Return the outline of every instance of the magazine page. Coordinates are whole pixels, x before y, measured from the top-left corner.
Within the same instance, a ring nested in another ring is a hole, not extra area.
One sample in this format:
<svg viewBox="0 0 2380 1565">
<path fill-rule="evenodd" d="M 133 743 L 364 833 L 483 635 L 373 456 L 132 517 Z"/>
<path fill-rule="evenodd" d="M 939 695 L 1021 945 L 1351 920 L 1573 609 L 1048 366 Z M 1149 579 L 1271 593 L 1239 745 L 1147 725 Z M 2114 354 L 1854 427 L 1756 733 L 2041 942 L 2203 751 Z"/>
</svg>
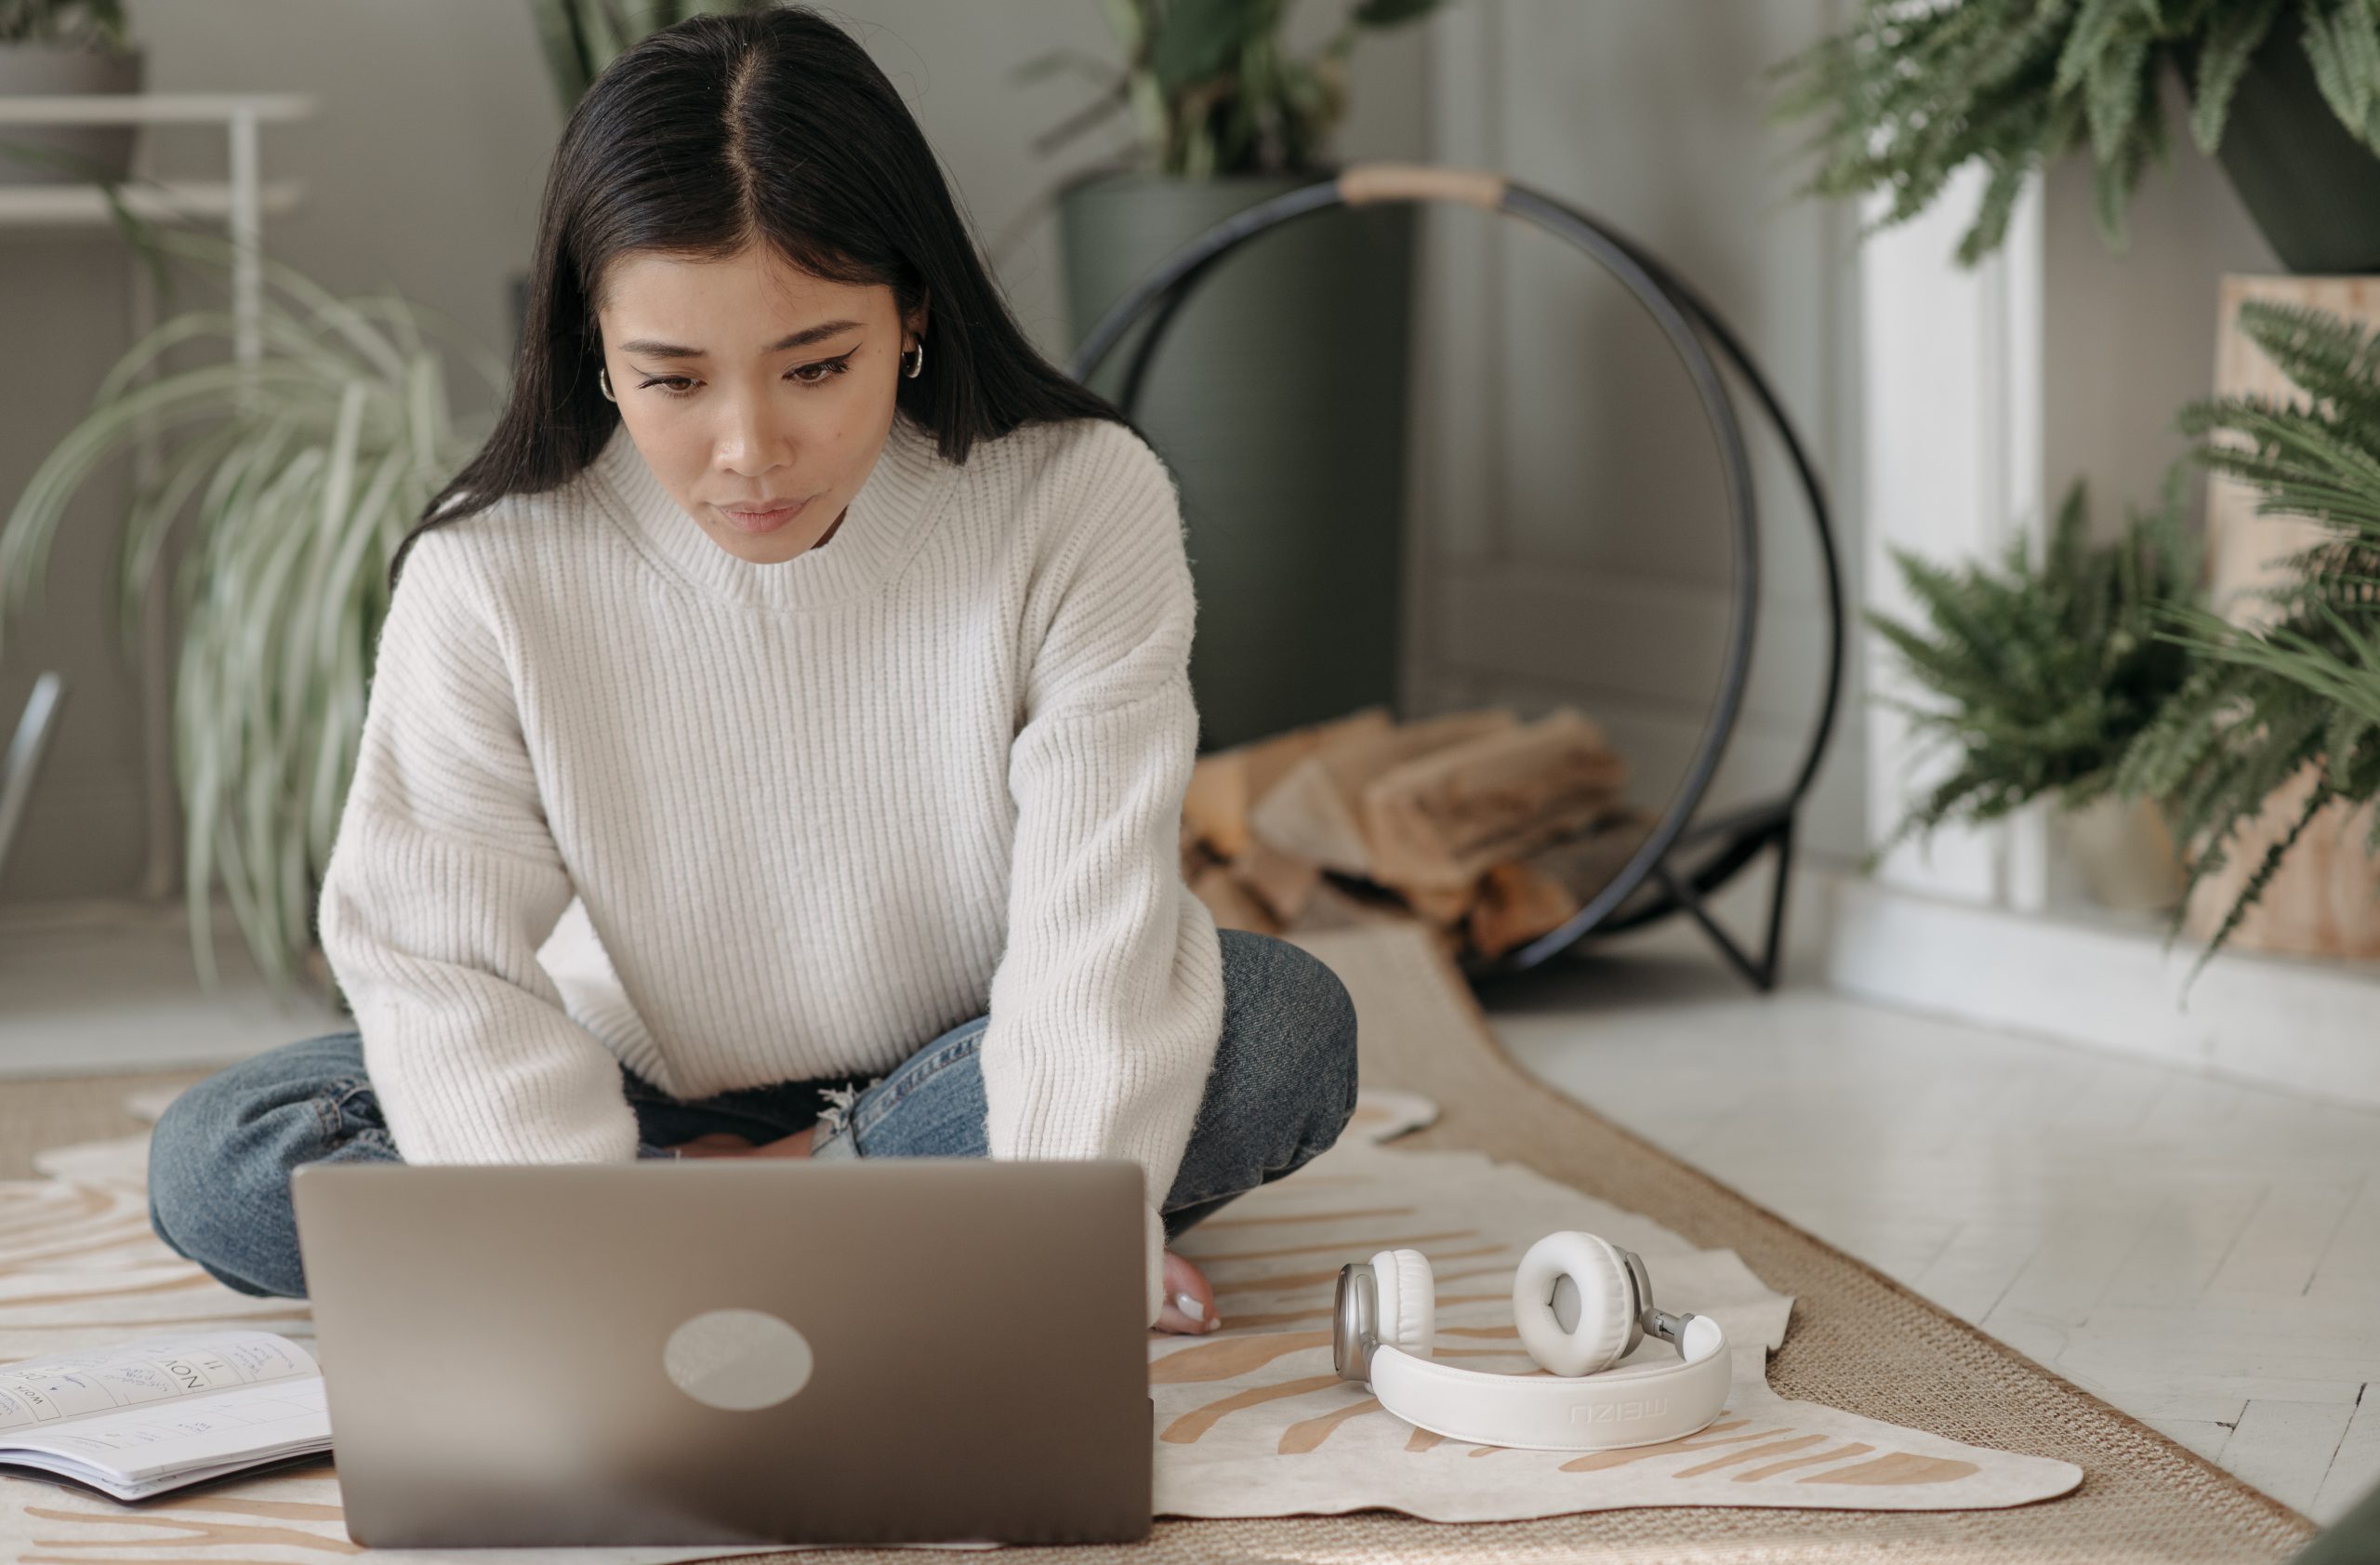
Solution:
<svg viewBox="0 0 2380 1565">
<path fill-rule="evenodd" d="M 0 1365 L 0 1465 L 44 1469 L 101 1489 L 128 1501 L 286 1456 L 328 1449 L 329 1432 L 318 1364 L 303 1346 L 276 1333 L 252 1330 L 216 1330 L 153 1336 L 46 1354 Z"/>
<path fill-rule="evenodd" d="M 0 1464 L 39 1468 L 90 1484 L 122 1500 L 137 1499 L 232 1471 L 331 1448 L 330 1427 L 321 1376 L 286 1376 L 177 1399 L 116 1409 L 33 1432 L 20 1430 L 0 1433 Z"/>
<path fill-rule="evenodd" d="M 315 1360 L 300 1345 L 272 1333 L 252 1330 L 215 1330 L 146 1337 L 130 1341 L 70 1349 L 0 1364 L 0 1444 L 14 1444 L 20 1433 L 140 1404 L 209 1394 L 266 1381 L 320 1375 Z"/>
</svg>

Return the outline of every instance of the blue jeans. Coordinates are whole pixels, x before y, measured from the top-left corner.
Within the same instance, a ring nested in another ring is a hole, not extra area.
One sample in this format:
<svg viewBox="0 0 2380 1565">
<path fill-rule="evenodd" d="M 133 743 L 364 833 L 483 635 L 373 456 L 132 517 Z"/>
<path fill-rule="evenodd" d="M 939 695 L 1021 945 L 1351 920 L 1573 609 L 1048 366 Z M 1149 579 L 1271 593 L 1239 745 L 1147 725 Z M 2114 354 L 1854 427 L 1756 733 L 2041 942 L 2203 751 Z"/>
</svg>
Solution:
<svg viewBox="0 0 2380 1565">
<path fill-rule="evenodd" d="M 360 1035 L 351 1031 L 296 1041 L 238 1062 L 197 1082 L 168 1104 L 152 1131 L 149 1164 L 150 1222 L 163 1243 L 234 1290 L 250 1295 L 306 1297 L 290 1191 L 291 1171 L 307 1161 L 401 1161 L 362 1063 Z M 1332 970 L 1294 944 L 1256 933 L 1220 930 L 1225 993 L 1223 1028 L 1189 1143 L 1161 1212 L 1169 1240 L 1246 1191 L 1290 1173 L 1333 1144 L 1353 1111 L 1357 1089 L 1355 1014 L 1349 995 Z M 624 1089 L 639 1123 L 639 1157 L 668 1157 L 674 1145 L 722 1130 L 764 1144 L 816 1124 L 816 1157 L 986 1156 L 985 1103 L 977 1054 L 987 1018 L 977 1016 L 932 1041 L 886 1076 L 864 1086 L 837 1078 L 786 1081 L 681 1102 L 621 1067 Z"/>
</svg>

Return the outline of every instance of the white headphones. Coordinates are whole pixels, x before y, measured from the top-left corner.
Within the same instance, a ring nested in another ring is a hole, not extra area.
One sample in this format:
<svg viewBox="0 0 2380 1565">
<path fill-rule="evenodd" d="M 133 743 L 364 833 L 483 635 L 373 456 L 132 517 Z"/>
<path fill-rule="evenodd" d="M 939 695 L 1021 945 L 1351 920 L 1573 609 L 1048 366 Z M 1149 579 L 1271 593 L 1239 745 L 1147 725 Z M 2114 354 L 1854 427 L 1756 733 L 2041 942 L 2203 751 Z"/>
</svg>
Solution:
<svg viewBox="0 0 2380 1565">
<path fill-rule="evenodd" d="M 1427 1257 L 1411 1249 L 1386 1251 L 1342 1267 L 1336 1291 L 1333 1364 L 1342 1378 L 1368 1384 L 1386 1411 L 1421 1428 L 1471 1443 L 1540 1450 L 1596 1450 L 1657 1443 L 1692 1434 L 1712 1423 L 1725 1408 L 1732 1370 L 1723 1330 L 1709 1316 L 1663 1314 L 1653 1307 L 1649 1277 L 1640 1257 L 1592 1234 L 1574 1230 L 1550 1233 L 1527 1250 L 1514 1279 L 1514 1313 L 1522 1346 L 1550 1378 L 1461 1369 L 1432 1359 L 1435 1321 L 1434 1277 Z M 1650 1333 L 1678 1346 L 1682 1361 L 1608 1369 Z"/>
</svg>

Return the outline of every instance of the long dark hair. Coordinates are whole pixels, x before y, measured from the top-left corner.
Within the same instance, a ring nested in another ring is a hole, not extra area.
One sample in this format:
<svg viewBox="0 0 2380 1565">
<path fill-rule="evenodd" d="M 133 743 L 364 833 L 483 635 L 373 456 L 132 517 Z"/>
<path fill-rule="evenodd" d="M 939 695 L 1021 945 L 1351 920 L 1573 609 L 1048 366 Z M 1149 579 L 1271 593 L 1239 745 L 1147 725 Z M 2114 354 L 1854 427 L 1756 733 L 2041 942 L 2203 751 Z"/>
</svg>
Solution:
<svg viewBox="0 0 2380 1565">
<path fill-rule="evenodd" d="M 904 321 L 925 302 L 933 351 L 919 378 L 896 378 L 898 410 L 934 433 L 944 458 L 963 464 L 976 439 L 1000 436 L 1027 422 L 1095 417 L 1138 428 L 1108 401 L 1045 361 L 1013 321 L 949 194 L 934 154 L 894 87 L 854 39 L 808 6 L 784 5 L 730 14 L 699 14 L 649 35 L 616 58 L 592 84 L 566 122 L 545 187 L 509 400 L 483 448 L 431 501 L 390 560 L 392 591 L 406 552 L 424 530 L 482 511 L 504 496 L 558 488 L 588 467 L 616 428 L 619 415 L 597 386 L 602 350 L 592 295 L 611 259 L 634 249 L 721 259 L 763 241 L 793 266 L 840 284 L 890 285 Z"/>
</svg>

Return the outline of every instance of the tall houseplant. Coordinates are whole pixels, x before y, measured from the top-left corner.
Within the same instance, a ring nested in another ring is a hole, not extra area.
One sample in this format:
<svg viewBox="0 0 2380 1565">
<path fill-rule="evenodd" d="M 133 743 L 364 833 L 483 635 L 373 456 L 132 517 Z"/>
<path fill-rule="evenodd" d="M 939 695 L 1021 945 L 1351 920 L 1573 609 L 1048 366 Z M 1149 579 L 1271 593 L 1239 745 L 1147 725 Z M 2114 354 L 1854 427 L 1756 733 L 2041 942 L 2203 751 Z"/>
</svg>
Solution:
<svg viewBox="0 0 2380 1565">
<path fill-rule="evenodd" d="M 2175 467 L 2161 510 L 2133 513 L 2120 540 L 2092 545 L 2082 484 L 2070 489 L 2038 562 L 2020 538 L 1999 560 L 1950 569 L 1897 548 L 1892 554 L 1924 619 L 1913 624 L 1871 610 L 1868 622 L 1895 650 L 1904 670 L 1930 697 L 1924 704 L 1893 698 L 1920 736 L 1949 749 L 1955 763 L 1871 855 L 1952 821 L 1989 823 L 2039 799 L 2052 802 L 2099 900 L 2123 906 L 2165 906 L 2179 891 L 2172 844 L 2153 806 L 2104 817 L 2119 763 L 2189 674 L 2188 653 L 2162 635 L 2167 611 L 2192 602 L 2198 552 L 2182 524 L 2183 491 Z M 2129 847 L 2097 852 L 2109 835 Z"/>
<path fill-rule="evenodd" d="M 2110 245 L 2123 246 L 2126 207 L 2145 169 L 2167 155 L 2168 133 L 2159 94 L 2162 76 L 2177 72 L 2192 95 L 2188 130 L 2202 151 L 2216 156 L 2285 264 L 2298 272 L 2359 272 L 2380 268 L 2380 8 L 2364 0 L 1957 0 L 1911 6 L 1906 0 L 1860 0 L 1850 25 L 1777 67 L 1785 85 L 1775 107 L 1782 117 L 1821 116 L 1812 190 L 1831 196 L 1889 192 L 1884 223 L 1900 222 L 1930 206 L 1959 168 L 1978 164 L 1986 173 L 1985 192 L 1957 254 L 1967 264 L 1999 246 L 2024 179 L 2047 162 L 2086 150 L 2095 166 L 2099 221 Z"/>
<path fill-rule="evenodd" d="M 2240 327 L 2309 398 L 2300 403 L 2243 394 L 2192 403 L 2178 418 L 2202 463 L 2242 479 L 2259 492 L 2258 511 L 2312 518 L 2329 536 L 2292 557 L 2283 583 L 2265 590 L 2271 615 L 2260 627 L 2238 627 L 2204 608 L 2173 613 L 2167 633 L 2197 653 L 2201 668 L 2126 755 L 2116 782 L 2125 792 L 2171 800 L 2176 832 L 2196 850 L 2188 866 L 2191 889 L 2227 867 L 2231 846 L 2254 827 L 2278 791 L 2302 781 L 2284 832 L 2262 849 L 2203 950 L 2201 966 L 2232 935 L 2310 824 L 2334 802 L 2360 807 L 2380 799 L 2380 338 L 2326 312 L 2249 299 L 2240 309 Z M 2380 854 L 2380 812 L 2365 846 Z"/>
<path fill-rule="evenodd" d="M 1244 173 L 1310 170 L 1347 106 L 1346 60 L 1364 33 L 1419 22 L 1437 8 L 1442 0 L 1358 0 L 1321 47 L 1304 59 L 1288 52 L 1279 36 L 1289 0 L 1104 0 L 1104 11 L 1125 58 L 1096 101 L 1036 144 L 1036 152 L 1048 153 L 1119 111 L 1131 114 L 1143 151 L 1161 173 L 1197 179 Z M 1045 54 L 1019 68 L 1019 80 L 1029 80 L 1078 60 L 1069 50 Z"/>
<path fill-rule="evenodd" d="M 459 427 L 449 407 L 444 353 L 454 352 L 502 396 L 505 369 L 431 311 L 391 295 L 338 299 L 284 264 L 265 259 L 260 358 L 245 364 L 229 355 L 141 379 L 172 350 L 232 341 L 237 321 L 224 309 L 193 309 L 166 319 L 132 346 L 102 382 L 90 410 L 37 468 L 0 528 L 0 649 L 15 615 L 40 603 L 49 548 L 69 500 L 102 460 L 148 424 L 177 438 L 152 483 L 137 494 L 118 538 L 119 631 L 127 657 L 137 656 L 143 599 L 171 531 L 187 511 L 194 534 L 172 588 L 179 656 L 174 703 L 174 758 L 187 831 L 186 887 L 196 970 L 214 986 L 210 896 L 218 877 L 258 967 L 279 992 L 315 947 L 312 912 L 360 738 L 367 669 L 388 603 L 387 569 L 397 542 L 486 432 Z M 231 246 L 208 235 L 154 227 L 143 244 L 229 274 Z"/>
<path fill-rule="evenodd" d="M 564 115 L 573 111 L 590 85 L 614 58 L 649 33 L 698 14 L 764 9 L 773 0 L 531 0 L 551 82 Z"/>
<path fill-rule="evenodd" d="M 1151 310 L 1091 379 L 1111 397 L 1160 315 L 1167 328 L 1132 408 L 1182 483 L 1190 556 L 1203 607 L 1191 670 L 1209 749 L 1395 697 L 1403 594 L 1404 446 L 1415 225 L 1409 206 L 1389 204 L 1324 212 L 1252 242 L 1199 281 L 1171 311 Z M 1197 234 L 1256 204 L 1336 173 L 1322 154 L 1347 105 L 1346 60 L 1363 36 L 1422 20 L 1440 0 L 1360 0 L 1316 52 L 1299 57 L 1280 37 L 1289 0 L 1104 0 L 1120 60 L 1089 67 L 1103 80 L 1099 98 L 1036 143 L 1045 154 L 1122 113 L 1138 132 L 1129 154 L 1067 179 L 1057 192 L 1071 337 L 1078 344 L 1130 289 Z M 1019 76 L 1032 80 L 1078 59 L 1063 51 L 1027 62 Z"/>
</svg>

